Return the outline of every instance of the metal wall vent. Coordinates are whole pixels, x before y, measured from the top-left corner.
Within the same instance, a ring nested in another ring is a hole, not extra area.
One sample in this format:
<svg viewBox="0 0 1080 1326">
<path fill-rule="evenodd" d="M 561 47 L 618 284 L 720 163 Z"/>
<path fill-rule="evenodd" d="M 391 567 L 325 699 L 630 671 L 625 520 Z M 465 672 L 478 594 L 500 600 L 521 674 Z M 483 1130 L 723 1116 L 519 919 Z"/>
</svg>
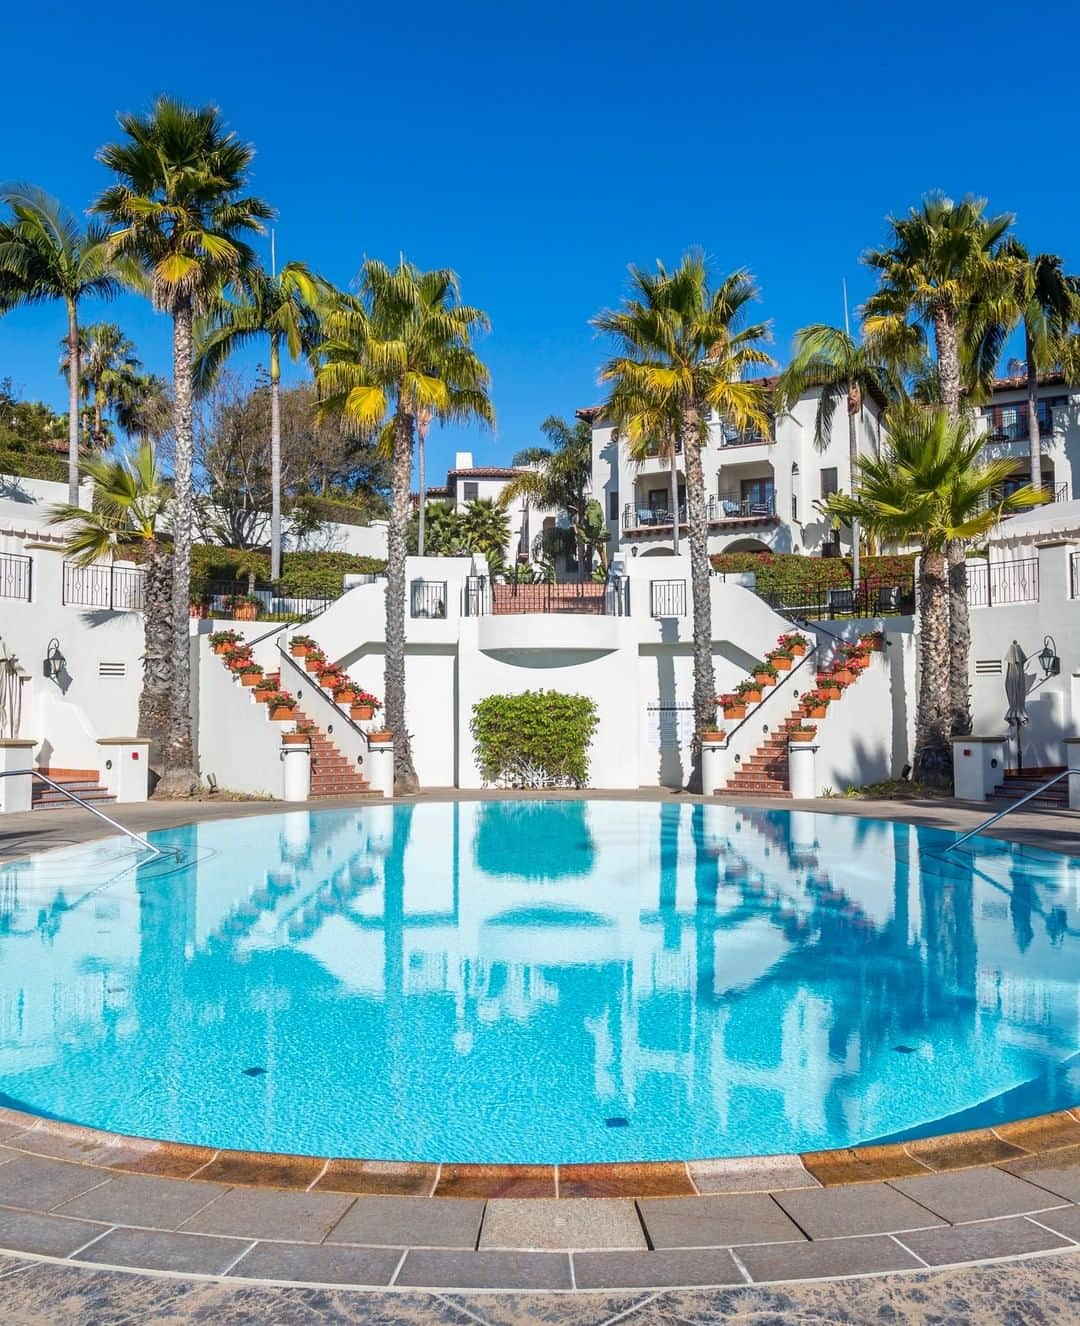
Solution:
<svg viewBox="0 0 1080 1326">
<path fill-rule="evenodd" d="M 975 671 L 976 675 L 1002 675 L 1002 663 L 1000 659 L 977 659 L 975 662 Z"/>
<path fill-rule="evenodd" d="M 99 662 L 98 669 L 100 678 L 111 677 L 122 677 L 126 676 L 126 664 L 123 662 Z"/>
</svg>

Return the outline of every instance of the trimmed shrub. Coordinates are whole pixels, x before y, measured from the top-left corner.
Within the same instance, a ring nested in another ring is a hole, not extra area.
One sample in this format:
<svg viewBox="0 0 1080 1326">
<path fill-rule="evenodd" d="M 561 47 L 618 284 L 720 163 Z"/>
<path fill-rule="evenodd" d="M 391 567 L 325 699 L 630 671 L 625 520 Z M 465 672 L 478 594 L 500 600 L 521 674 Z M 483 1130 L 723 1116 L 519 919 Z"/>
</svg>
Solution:
<svg viewBox="0 0 1080 1326">
<path fill-rule="evenodd" d="M 385 560 L 340 552 L 292 552 L 283 554 L 280 584 L 283 593 L 303 597 L 335 597 L 342 592 L 344 574 L 365 573 L 372 574 L 385 569 Z M 259 582 L 269 578 L 269 557 L 267 553 L 221 547 L 216 545 L 195 544 L 192 549 L 192 581 L 246 581 L 249 571 L 253 569 Z"/>
<path fill-rule="evenodd" d="M 597 723 L 595 703 L 586 696 L 548 691 L 528 691 L 517 695 L 490 695 L 474 705 L 471 729 L 476 742 L 475 755 L 485 783 L 528 788 L 572 786 L 581 787 L 587 783 L 589 767 L 589 748 Z"/>
<path fill-rule="evenodd" d="M 756 576 L 756 591 L 763 595 L 793 593 L 800 591 L 850 587 L 852 567 L 850 558 L 822 558 L 795 553 L 783 554 L 761 553 L 728 553 L 712 555 L 712 568 L 721 573 L 753 572 Z M 871 586 L 902 584 L 910 582 L 914 569 L 914 554 L 885 556 L 865 556 L 860 559 L 860 572 L 864 581 Z"/>
</svg>

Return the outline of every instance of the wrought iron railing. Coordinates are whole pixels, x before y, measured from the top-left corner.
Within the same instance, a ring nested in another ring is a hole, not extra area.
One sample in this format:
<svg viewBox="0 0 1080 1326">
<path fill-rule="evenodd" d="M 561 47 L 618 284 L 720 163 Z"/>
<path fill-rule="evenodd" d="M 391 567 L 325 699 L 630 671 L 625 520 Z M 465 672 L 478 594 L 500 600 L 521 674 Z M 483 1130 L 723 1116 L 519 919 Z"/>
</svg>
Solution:
<svg viewBox="0 0 1080 1326">
<path fill-rule="evenodd" d="M 1007 562 L 991 563 L 974 563 L 969 561 L 967 565 L 967 598 L 970 608 L 1038 601 L 1040 596 L 1039 565 L 1038 558 L 1026 558 Z"/>
<path fill-rule="evenodd" d="M 831 586 L 814 584 L 785 586 L 779 589 L 759 590 L 759 595 L 774 608 L 803 619 L 870 618 L 913 614 L 915 609 L 915 584 L 913 576 L 894 578 L 868 576 L 860 579 L 859 585 Z"/>
<path fill-rule="evenodd" d="M 447 582 L 416 579 L 410 583 L 410 614 L 412 618 L 443 619 L 447 618 Z"/>
<path fill-rule="evenodd" d="M 652 618 L 674 618 L 686 616 L 687 611 L 687 588 L 685 579 L 676 580 L 654 580 L 650 582 L 650 610 Z"/>
<path fill-rule="evenodd" d="M 342 590 L 315 595 L 305 595 L 292 592 L 291 588 L 275 582 L 196 579 L 192 581 L 190 595 L 191 613 L 193 617 L 236 620 L 255 620 L 283 623 L 295 623 L 318 613 L 342 596 Z"/>
<path fill-rule="evenodd" d="M 62 572 L 62 601 L 63 605 L 113 610 L 142 611 L 144 607 L 145 573 L 140 568 L 116 566 L 111 564 L 96 564 L 85 566 L 66 560 Z"/>
<path fill-rule="evenodd" d="M 775 495 L 771 493 L 759 498 L 747 497 L 736 494 L 723 494 L 708 497 L 705 506 L 706 520 L 711 524 L 757 520 L 771 520 L 776 518 Z M 622 518 L 623 530 L 636 529 L 669 528 L 674 524 L 670 509 L 642 507 L 627 502 L 624 507 Z M 685 504 L 680 504 L 678 515 L 680 526 L 687 522 L 687 509 Z"/>
<path fill-rule="evenodd" d="M 0 598 L 30 601 L 32 584 L 32 558 L 21 554 L 0 553 Z"/>
<path fill-rule="evenodd" d="M 493 583 L 486 577 L 470 577 L 463 586 L 462 615 L 467 616 L 549 613 L 616 616 L 628 614 L 630 609 L 629 582 L 626 577 L 616 578 L 603 583 L 589 581 L 561 583 Z"/>
</svg>

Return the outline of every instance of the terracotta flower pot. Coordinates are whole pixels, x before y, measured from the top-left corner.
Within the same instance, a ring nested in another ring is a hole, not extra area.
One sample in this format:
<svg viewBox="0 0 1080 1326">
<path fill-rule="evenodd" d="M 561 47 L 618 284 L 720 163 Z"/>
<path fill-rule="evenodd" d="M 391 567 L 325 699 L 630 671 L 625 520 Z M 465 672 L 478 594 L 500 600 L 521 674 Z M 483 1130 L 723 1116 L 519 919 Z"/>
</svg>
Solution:
<svg viewBox="0 0 1080 1326">
<path fill-rule="evenodd" d="M 212 646 L 214 653 L 219 656 L 223 655 L 227 650 L 233 647 L 233 643 L 223 643 Z"/>
<path fill-rule="evenodd" d="M 334 699 L 336 703 L 344 705 L 352 705 L 355 695 L 355 690 L 347 686 L 345 687 L 339 687 L 334 693 Z"/>
<path fill-rule="evenodd" d="M 835 701 L 840 699 L 842 693 L 839 687 L 830 684 L 829 680 L 819 680 L 818 689 L 831 700 Z"/>
<path fill-rule="evenodd" d="M 849 685 L 854 679 L 854 675 L 849 667 L 843 666 L 835 669 L 833 674 L 837 680 Z"/>
<path fill-rule="evenodd" d="M 770 661 L 779 672 L 784 672 L 788 671 L 792 668 L 793 660 L 790 658 L 775 656 Z"/>
<path fill-rule="evenodd" d="M 726 739 L 726 731 L 715 728 L 703 729 L 699 734 L 701 741 L 709 741 L 714 742 Z"/>
<path fill-rule="evenodd" d="M 269 718 L 273 721 L 291 721 L 294 716 L 294 709 L 287 706 L 277 706 L 269 712 Z"/>
<path fill-rule="evenodd" d="M 756 689 L 750 690 L 743 692 L 743 699 L 748 704 L 755 704 L 760 702 L 762 698 L 762 693 L 760 688 Z"/>
<path fill-rule="evenodd" d="M 754 678 L 760 687 L 770 687 L 776 684 L 776 678 L 771 675 L 763 673 L 755 673 Z"/>
<path fill-rule="evenodd" d="M 332 692 L 341 685 L 341 680 L 339 675 L 331 674 L 325 674 L 320 677 L 319 683 L 322 688 Z"/>
<path fill-rule="evenodd" d="M 293 657 L 301 658 L 306 657 L 311 647 L 306 644 L 299 644 L 291 641 L 290 647 L 290 651 Z"/>
<path fill-rule="evenodd" d="M 827 710 L 825 706 L 820 706 L 806 707 L 803 711 L 805 717 L 815 719 L 824 719 L 827 714 Z"/>
<path fill-rule="evenodd" d="M 250 604 L 245 605 L 239 605 L 233 608 L 232 613 L 234 620 L 245 621 L 256 621 L 258 609 L 256 605 Z"/>
<path fill-rule="evenodd" d="M 272 686 L 266 684 L 265 679 L 261 679 L 256 685 L 254 695 L 256 702 L 261 703 L 265 703 L 269 698 L 278 688 L 276 685 Z"/>
<path fill-rule="evenodd" d="M 351 718 L 356 721 L 370 721 L 374 716 L 374 709 L 373 705 L 352 703 L 350 713 Z"/>
<path fill-rule="evenodd" d="M 790 644 L 788 647 L 793 655 L 797 657 L 805 656 L 806 652 L 806 646 L 801 644 Z"/>
<path fill-rule="evenodd" d="M 194 619 L 204 619 L 208 616 L 208 611 L 205 605 L 192 603 L 189 606 L 189 618 Z"/>
<path fill-rule="evenodd" d="M 374 732 L 368 734 L 368 741 L 372 744 L 379 744 L 388 743 L 393 740 L 393 734 L 390 732 Z"/>
<path fill-rule="evenodd" d="M 241 686 L 250 687 L 258 687 L 261 683 L 261 673 L 249 673 L 240 675 Z"/>
<path fill-rule="evenodd" d="M 792 742 L 810 742 L 816 735 L 816 731 L 805 731 L 793 730 L 789 732 L 789 740 Z"/>
<path fill-rule="evenodd" d="M 746 704 L 739 704 L 723 706 L 723 714 L 726 719 L 743 719 L 746 715 Z"/>
<path fill-rule="evenodd" d="M 309 734 L 307 732 L 293 731 L 282 733 L 282 743 L 286 745 L 306 745 L 310 744 Z"/>
<path fill-rule="evenodd" d="M 314 673 L 318 672 L 319 668 L 323 666 L 324 660 L 312 656 L 309 654 L 305 656 L 305 664 L 306 668 L 309 673 Z"/>
</svg>

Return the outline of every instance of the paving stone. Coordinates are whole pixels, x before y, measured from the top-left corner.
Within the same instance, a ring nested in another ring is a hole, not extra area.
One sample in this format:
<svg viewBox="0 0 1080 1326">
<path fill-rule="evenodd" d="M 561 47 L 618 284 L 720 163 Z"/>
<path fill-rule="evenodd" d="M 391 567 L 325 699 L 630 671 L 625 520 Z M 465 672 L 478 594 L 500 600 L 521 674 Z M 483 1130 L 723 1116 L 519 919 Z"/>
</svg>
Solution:
<svg viewBox="0 0 1080 1326">
<path fill-rule="evenodd" d="M 706 1285 L 742 1285 L 745 1280 L 729 1251 L 725 1249 L 681 1249 L 647 1252 L 608 1251 L 604 1252 L 576 1252 L 573 1256 L 575 1281 L 578 1289 L 629 1288 L 651 1288 Z"/>
<path fill-rule="evenodd" d="M 0 1210 L 0 1246 L 14 1251 L 45 1256 L 66 1257 L 104 1232 L 109 1226 L 55 1216 L 5 1208 Z"/>
<path fill-rule="evenodd" d="M 1068 1200 L 1080 1203 L 1080 1146 L 1049 1153 L 1043 1156 L 1020 1160 L 1002 1167 L 1012 1174 Z"/>
<path fill-rule="evenodd" d="M 101 1221 L 111 1224 L 173 1230 L 227 1190 L 219 1185 L 198 1182 L 129 1175 L 113 1177 L 107 1182 L 57 1207 L 59 1213 Z"/>
<path fill-rule="evenodd" d="M 896 1180 L 891 1186 L 911 1197 L 950 1223 L 954 1223 L 1021 1214 L 1061 1204 L 1062 1199 L 1038 1187 L 1001 1170 L 989 1167 L 926 1177 Z"/>
<path fill-rule="evenodd" d="M 1068 1206 L 1057 1209 L 1040 1212 L 1029 1219 L 1060 1233 L 1076 1242 L 1080 1242 L 1080 1206 Z"/>
<path fill-rule="evenodd" d="M 805 1233 L 810 1239 L 820 1239 L 895 1232 L 899 1230 L 931 1227 L 945 1222 L 916 1202 L 885 1184 L 868 1183 L 798 1192 L 778 1193 L 774 1199 Z M 949 1176 L 948 1183 L 956 1176 Z"/>
<path fill-rule="evenodd" d="M 787 1189 L 817 1188 L 821 1185 L 806 1169 L 797 1155 L 781 1155 L 769 1157 L 720 1159 L 689 1163 L 688 1168 L 695 1186 L 700 1194 L 714 1194 L 748 1192 L 764 1192 Z"/>
<path fill-rule="evenodd" d="M 647 1245 L 633 1200 L 623 1199 L 494 1199 L 488 1202 L 480 1238 L 480 1249 L 525 1249 L 546 1250 L 597 1249 L 645 1249 Z"/>
<path fill-rule="evenodd" d="M 327 1236 L 326 1243 L 398 1247 L 419 1247 L 475 1249 L 485 1204 L 482 1200 L 454 1199 L 437 1200 L 426 1197 L 389 1197 L 360 1197 Z"/>
<path fill-rule="evenodd" d="M 251 1244 L 248 1240 L 140 1229 L 113 1229 L 80 1254 L 80 1260 L 114 1266 L 197 1274 L 219 1275 L 225 1272 Z"/>
<path fill-rule="evenodd" d="M 53 1207 L 105 1182 L 108 1177 L 106 1172 L 74 1164 L 28 1156 L 21 1156 L 0 1167 L 0 1204 L 47 1212 Z"/>
<path fill-rule="evenodd" d="M 534 1165 L 462 1165 L 442 1165 L 435 1189 L 436 1197 L 473 1198 L 515 1197 L 526 1198 L 556 1197 L 556 1171 L 554 1166 Z"/>
<path fill-rule="evenodd" d="M 908 1233 L 896 1236 L 901 1243 L 928 1264 L 935 1266 L 997 1258 L 1020 1256 L 1036 1252 L 1071 1246 L 1070 1241 L 1058 1233 L 1051 1233 L 1021 1216 Z"/>
<path fill-rule="evenodd" d="M 739 1259 L 755 1282 L 804 1279 L 829 1278 L 917 1268 L 920 1264 L 916 1257 L 901 1247 L 893 1239 L 882 1236 L 827 1239 L 819 1242 L 758 1245 L 739 1250 Z"/>
<path fill-rule="evenodd" d="M 252 1189 L 231 1189 L 185 1222 L 183 1227 L 186 1232 L 196 1232 L 245 1238 L 320 1242 L 356 1200 L 350 1196 L 321 1193 L 306 1193 Z"/>
<path fill-rule="evenodd" d="M 240 1259 L 228 1274 L 233 1277 L 361 1286 L 388 1286 L 401 1259 L 403 1250 L 388 1248 L 364 1248 L 334 1245 L 293 1244 L 281 1242 L 260 1242 Z"/>
<path fill-rule="evenodd" d="M 561 1165 L 558 1172 L 558 1194 L 560 1198 L 604 1198 L 655 1196 L 693 1196 L 694 1192 L 686 1164 L 679 1162 L 643 1163 L 618 1163 Z"/>
<path fill-rule="evenodd" d="M 761 1194 L 739 1196 L 641 1200 L 638 1206 L 653 1248 L 713 1248 L 755 1243 L 805 1239 L 804 1234 L 769 1196 Z"/>
<path fill-rule="evenodd" d="M 429 1250 L 410 1250 L 395 1280 L 397 1286 L 458 1289 L 474 1288 L 552 1290 L 572 1288 L 569 1254 L 563 1253 L 506 1251 L 472 1252 Z"/>
</svg>

